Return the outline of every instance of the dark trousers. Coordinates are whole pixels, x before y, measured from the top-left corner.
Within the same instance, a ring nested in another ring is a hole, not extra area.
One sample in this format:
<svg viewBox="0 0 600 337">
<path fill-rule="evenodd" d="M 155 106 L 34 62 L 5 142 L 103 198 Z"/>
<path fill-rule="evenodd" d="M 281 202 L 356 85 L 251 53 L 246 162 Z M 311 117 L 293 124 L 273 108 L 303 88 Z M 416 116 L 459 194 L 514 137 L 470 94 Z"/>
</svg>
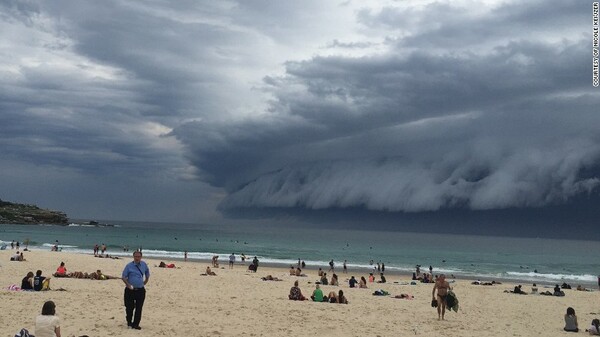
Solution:
<svg viewBox="0 0 600 337">
<path fill-rule="evenodd" d="M 126 319 L 129 326 L 139 326 L 140 320 L 141 322 L 142 309 L 145 299 L 145 295 L 146 293 L 144 288 L 137 289 L 133 289 L 125 288 L 124 295 L 124 304 L 126 308 Z M 133 313 L 135 308 L 135 314 Z M 133 321 L 131 320 L 133 316 Z"/>
</svg>

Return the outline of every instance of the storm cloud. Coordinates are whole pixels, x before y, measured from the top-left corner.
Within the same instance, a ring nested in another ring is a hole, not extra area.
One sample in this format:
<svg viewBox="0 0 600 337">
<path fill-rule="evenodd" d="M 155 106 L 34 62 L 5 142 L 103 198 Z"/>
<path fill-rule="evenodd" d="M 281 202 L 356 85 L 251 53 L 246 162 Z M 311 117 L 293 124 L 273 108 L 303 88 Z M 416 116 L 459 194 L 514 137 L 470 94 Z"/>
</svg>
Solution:
<svg viewBox="0 0 600 337">
<path fill-rule="evenodd" d="M 586 31 L 587 9 L 574 2 L 553 6 L 541 2 L 529 6 L 501 5 L 474 15 L 458 5 L 434 4 L 421 9 L 384 8 L 377 12 L 360 12 L 357 16 L 368 30 L 384 25 L 406 36 L 388 40 L 388 51 L 364 57 L 329 56 L 287 62 L 285 76 L 264 78 L 264 89 L 274 96 L 267 115 L 225 125 L 194 123 L 177 128 L 173 133 L 189 147 L 189 160 L 204 173 L 203 177 L 213 185 L 225 187 L 229 194 L 221 208 L 303 208 L 319 210 L 330 208 L 363 207 L 370 210 L 418 212 L 454 208 L 479 210 L 544 206 L 565 203 L 574 197 L 597 192 L 600 154 L 598 95 L 590 83 L 589 36 Z M 566 26 L 567 30 L 548 28 L 546 21 L 537 19 L 539 12 Z M 434 20 L 433 28 L 424 24 Z M 512 35 L 525 27 L 528 31 Z"/>
<path fill-rule="evenodd" d="M 77 2 L 5 1 L 0 4 L 0 135 L 1 198 L 62 209 L 74 216 L 121 219 L 193 221 L 214 221 L 237 210 L 274 209 L 279 211 L 361 209 L 385 214 L 477 210 L 527 209 L 569 204 L 597 196 L 600 182 L 600 135 L 598 131 L 600 94 L 591 84 L 591 1 L 494 1 L 366 2 L 280 1 L 160 2 L 83 1 Z"/>
</svg>

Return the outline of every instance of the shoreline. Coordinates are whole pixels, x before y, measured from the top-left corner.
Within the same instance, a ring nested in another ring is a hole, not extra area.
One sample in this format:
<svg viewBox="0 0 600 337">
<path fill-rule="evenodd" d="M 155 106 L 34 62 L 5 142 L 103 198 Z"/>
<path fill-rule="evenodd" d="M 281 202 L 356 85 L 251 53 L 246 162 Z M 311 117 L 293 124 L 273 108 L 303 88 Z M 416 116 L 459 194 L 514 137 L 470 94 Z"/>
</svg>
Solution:
<svg viewBox="0 0 600 337">
<path fill-rule="evenodd" d="M 600 289 L 598 283 L 582 281 L 576 282 L 569 280 L 565 280 L 553 282 L 545 280 L 535 280 L 506 277 L 492 277 L 485 275 L 478 275 L 474 276 L 445 274 L 447 279 L 471 282 L 477 281 L 490 282 L 494 281 L 500 284 L 508 283 L 513 284 L 520 284 L 526 286 L 530 286 L 534 283 L 541 288 L 552 288 L 556 285 L 561 285 L 564 283 L 570 284 L 574 290 L 579 285 L 596 292 Z M 359 275 L 367 277 L 372 271 L 376 279 L 380 276 L 378 271 L 368 268 L 348 268 L 348 275 L 354 274 L 355 276 Z M 401 271 L 387 268 L 385 272 L 386 277 L 391 276 L 411 280 L 412 278 L 412 272 Z M 162 260 L 167 263 L 178 262 L 184 262 L 184 257 L 172 257 L 166 258 L 150 256 L 144 256 L 145 260 L 156 261 L 157 266 Z M 289 272 L 290 264 L 275 262 L 260 262 L 259 267 L 267 267 L 273 269 L 280 269 Z M 320 267 L 326 272 L 329 279 L 332 274 L 328 272 L 329 266 L 325 265 L 317 266 L 308 265 L 302 269 L 316 273 Z M 210 265 L 212 261 L 210 259 L 192 258 L 188 258 L 187 262 Z M 235 267 L 244 265 L 246 269 L 252 260 L 252 257 L 247 257 L 244 263 L 241 262 L 239 255 L 236 255 Z M 120 260 L 129 258 L 134 251 L 127 252 L 118 252 L 111 254 Z M 65 251 L 61 251 L 58 253 L 71 254 L 77 254 L 93 256 L 92 252 L 88 253 Z M 335 271 L 339 276 L 344 275 L 343 270 L 340 266 L 336 266 Z M 228 266 L 228 260 L 219 260 L 220 266 Z M 429 272 L 427 268 L 423 268 L 420 273 Z M 28 251 L 47 251 L 43 249 L 34 249 Z M 437 274 L 434 267 L 433 272 L 434 276 Z M 294 268 L 298 265 L 295 262 Z"/>
</svg>

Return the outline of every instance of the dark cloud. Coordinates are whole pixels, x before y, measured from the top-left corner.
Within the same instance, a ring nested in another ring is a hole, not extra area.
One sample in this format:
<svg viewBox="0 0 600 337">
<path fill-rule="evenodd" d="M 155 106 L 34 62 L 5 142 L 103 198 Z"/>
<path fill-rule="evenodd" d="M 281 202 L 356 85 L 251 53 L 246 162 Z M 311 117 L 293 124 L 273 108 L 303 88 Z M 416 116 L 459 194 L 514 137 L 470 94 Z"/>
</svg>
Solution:
<svg viewBox="0 0 600 337">
<path fill-rule="evenodd" d="M 600 120 L 595 111 L 599 102 L 589 82 L 590 72 L 587 64 L 589 44 L 585 31 L 563 38 L 556 34 L 547 40 L 533 38 L 546 27 L 545 22 L 531 18 L 542 11 L 575 30 L 583 26 L 578 20 L 588 13 L 587 9 L 573 3 L 552 6 L 538 3 L 528 6 L 505 5 L 478 17 L 452 5 L 435 5 L 409 14 L 413 23 L 430 18 L 433 10 L 460 15 L 441 22 L 436 31 L 419 30 L 398 41 L 389 52 L 375 56 L 355 57 L 332 56 L 287 63 L 285 77 L 265 79 L 265 84 L 275 98 L 268 116 L 225 126 L 199 123 L 176 129 L 173 133 L 190 147 L 189 157 L 213 185 L 225 187 L 230 193 L 221 206 L 223 210 L 257 208 L 298 208 L 315 209 L 363 207 L 370 210 L 419 212 L 456 208 L 483 210 L 519 207 L 540 207 L 568 202 L 579 196 L 595 193 L 600 183 L 597 173 L 600 159 L 600 140 L 593 128 Z M 366 25 L 392 23 L 407 13 L 384 10 L 375 15 L 362 11 L 359 16 Z M 462 42 L 460 52 L 428 38 L 430 33 L 444 40 L 444 32 L 450 32 L 448 39 Z M 502 28 L 514 25 L 529 25 L 531 30 L 516 37 Z M 448 50 L 442 52 L 420 49 L 422 43 L 433 43 Z M 494 32 L 477 31 L 478 26 Z"/>
<path fill-rule="evenodd" d="M 595 125 L 599 125 L 597 92 L 591 88 L 589 15 L 591 6 L 586 2 L 505 2 L 494 5 L 454 2 L 372 4 L 357 2 L 266 2 L 257 0 L 222 2 L 71 2 L 7 1 L 0 3 L 0 123 L 1 171 L 12 173 L 0 179 L 3 200 L 39 201 L 53 207 L 101 216 L 99 209 L 115 211 L 108 218 L 170 219 L 180 213 L 186 222 L 215 212 L 217 202 L 224 213 L 242 209 L 317 210 L 364 209 L 371 212 L 444 212 L 462 209 L 484 210 L 557 205 L 597 193 L 600 149 Z"/>
</svg>

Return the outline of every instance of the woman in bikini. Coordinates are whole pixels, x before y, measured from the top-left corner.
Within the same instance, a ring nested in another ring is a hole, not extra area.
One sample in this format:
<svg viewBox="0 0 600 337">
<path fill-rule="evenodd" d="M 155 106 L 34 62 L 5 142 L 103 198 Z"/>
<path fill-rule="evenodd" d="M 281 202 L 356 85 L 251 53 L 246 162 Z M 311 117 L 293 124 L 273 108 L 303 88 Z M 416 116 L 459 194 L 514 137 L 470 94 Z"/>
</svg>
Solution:
<svg viewBox="0 0 600 337">
<path fill-rule="evenodd" d="M 450 288 L 449 283 L 445 279 L 445 275 L 441 274 L 437 279 L 433 288 L 432 293 L 432 300 L 435 299 L 436 293 L 437 288 L 437 298 L 438 304 L 437 308 L 438 314 L 438 321 L 439 319 L 443 320 L 444 318 L 446 306 L 446 299 L 448 292 Z"/>
</svg>

